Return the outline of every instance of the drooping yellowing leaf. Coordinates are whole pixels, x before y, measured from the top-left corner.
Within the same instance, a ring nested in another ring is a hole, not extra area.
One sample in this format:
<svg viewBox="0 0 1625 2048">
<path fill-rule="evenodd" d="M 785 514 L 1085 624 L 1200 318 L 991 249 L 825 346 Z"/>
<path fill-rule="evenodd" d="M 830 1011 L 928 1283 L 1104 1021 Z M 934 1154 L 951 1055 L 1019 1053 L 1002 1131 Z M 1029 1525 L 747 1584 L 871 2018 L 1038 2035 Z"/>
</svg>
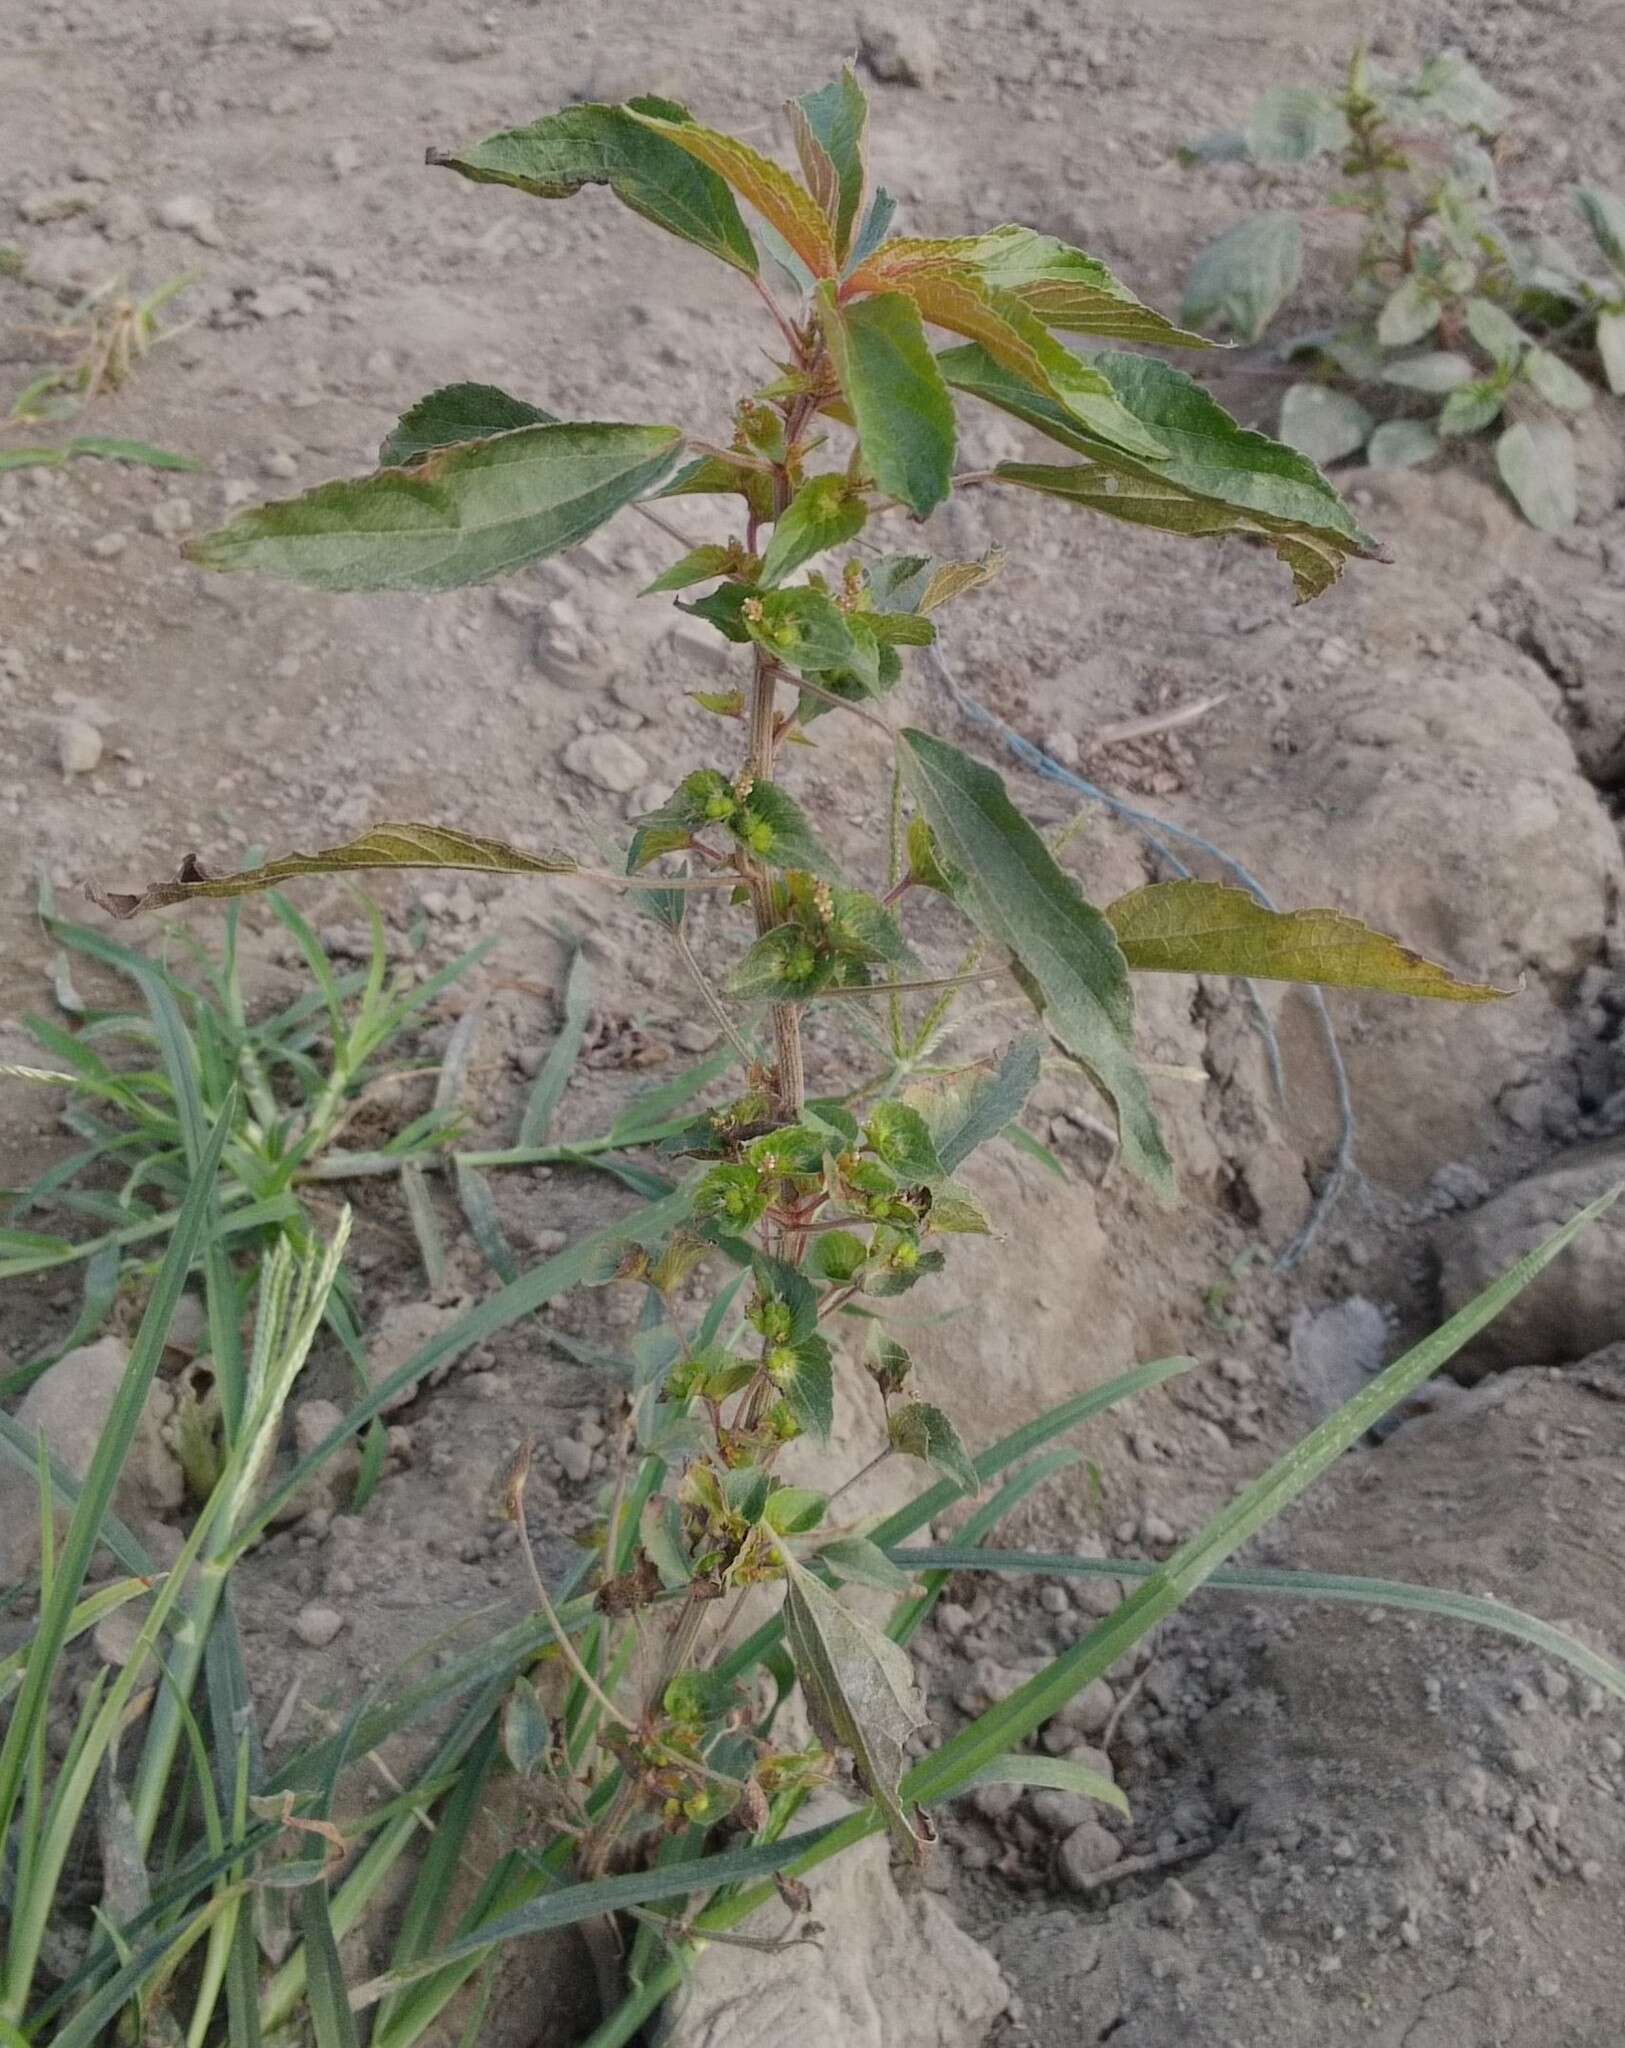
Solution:
<svg viewBox="0 0 1625 2048">
<path fill-rule="evenodd" d="M 701 162 L 640 122 L 640 111 L 661 117 L 668 127 L 688 122 L 686 110 L 674 102 L 643 98 L 624 108 L 596 103 L 569 107 L 522 128 L 496 134 L 462 152 L 429 151 L 428 163 L 452 169 L 472 181 L 504 184 L 546 199 L 568 198 L 592 183 L 608 185 L 622 203 L 660 227 L 708 251 L 751 277 L 758 273 L 757 253 L 725 182 Z"/>
<path fill-rule="evenodd" d="M 933 566 L 918 601 L 918 611 L 927 613 L 989 582 L 1001 572 L 1004 561 L 1002 549 L 991 548 L 977 560 L 939 563 Z"/>
<path fill-rule="evenodd" d="M 293 853 L 253 869 L 216 877 L 206 874 L 189 855 L 176 881 L 154 885 L 138 896 L 91 889 L 92 901 L 116 917 L 123 918 L 201 898 L 228 898 L 265 891 L 296 877 L 384 869 L 449 869 L 516 875 L 569 874 L 579 871 L 577 861 L 561 851 L 531 854 L 506 843 L 439 826 L 411 823 L 383 823 L 340 845 L 307 854 Z"/>
<path fill-rule="evenodd" d="M 842 305 L 828 284 L 819 293 L 819 316 L 840 387 L 850 408 L 867 467 L 880 489 L 923 518 L 948 496 L 957 436 L 952 399 L 925 336 L 919 308 L 902 292 L 886 292 Z"/>
<path fill-rule="evenodd" d="M 683 437 L 676 427 L 587 423 L 537 425 L 437 450 L 410 468 L 387 468 L 367 477 L 324 484 L 300 497 L 250 509 L 188 547 L 189 558 L 210 569 L 254 572 L 329 591 L 442 590 L 475 584 L 575 545 L 627 504 L 661 484 L 675 462 Z"/>
<path fill-rule="evenodd" d="M 1020 980 L 1056 1041 L 1095 1078 L 1116 1109 L 1124 1162 L 1162 1197 L 1172 1194 L 1173 1170 L 1133 1048 L 1133 1001 L 1126 962 L 1110 922 L 1084 896 L 1010 800 L 1000 776 L 936 738 L 911 728 L 900 735 L 903 774 L 935 836 L 955 900 L 982 931 L 1010 952 Z"/>
<path fill-rule="evenodd" d="M 1465 980 L 1352 917 L 1325 908 L 1278 912 L 1265 908 L 1245 889 L 1191 879 L 1147 885 L 1104 907 L 1131 970 L 1201 973 L 1372 990 L 1389 994 L 1466 1003 L 1497 1001 L 1512 992 Z"/>
<path fill-rule="evenodd" d="M 687 120 L 673 121 L 631 106 L 628 111 L 645 129 L 671 142 L 713 170 L 763 216 L 791 248 L 815 278 L 833 277 L 838 267 L 832 228 L 815 199 L 781 167 L 738 139 Z"/>
</svg>

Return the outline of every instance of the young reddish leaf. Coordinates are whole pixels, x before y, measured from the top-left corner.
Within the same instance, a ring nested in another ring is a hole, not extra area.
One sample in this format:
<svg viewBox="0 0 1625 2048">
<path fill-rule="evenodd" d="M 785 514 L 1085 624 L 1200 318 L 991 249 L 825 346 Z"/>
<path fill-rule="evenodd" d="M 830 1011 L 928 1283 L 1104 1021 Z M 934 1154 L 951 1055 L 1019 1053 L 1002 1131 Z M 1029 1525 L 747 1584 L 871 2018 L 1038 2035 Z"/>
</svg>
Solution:
<svg viewBox="0 0 1625 2048">
<path fill-rule="evenodd" d="M 956 437 L 952 399 L 927 341 L 918 307 L 902 292 L 888 292 L 842 305 L 829 285 L 820 290 L 819 315 L 839 384 L 850 409 L 867 467 L 878 488 L 923 518 L 949 495 Z"/>
<path fill-rule="evenodd" d="M 1056 402 L 1090 432 L 1142 458 L 1155 458 L 1167 452 L 1155 435 L 1119 404 L 1105 375 L 1061 345 L 1019 298 L 990 284 L 962 252 L 975 242 L 899 240 L 884 245 L 848 282 L 847 293 L 900 290 L 912 298 L 926 321 L 969 338 L 1022 384 Z"/>
<path fill-rule="evenodd" d="M 472 181 L 504 184 L 546 199 L 568 198 L 589 184 L 606 184 L 623 203 L 658 226 L 702 248 L 753 278 L 758 267 L 754 246 L 724 181 L 660 132 L 688 122 L 686 110 L 672 102 L 646 98 L 624 108 L 593 103 L 567 108 L 519 129 L 501 132 L 461 152 L 429 151 L 428 163 L 452 169 Z M 639 109 L 662 117 L 659 131 L 642 120 Z"/>
<path fill-rule="evenodd" d="M 790 103 L 798 152 L 807 183 L 831 224 L 838 254 L 845 256 L 865 188 L 868 102 L 849 65 L 837 80 Z"/>
<path fill-rule="evenodd" d="M 1101 263 L 1068 244 L 1018 225 L 1006 224 L 964 243 L 969 259 L 987 282 L 1014 295 L 1049 328 L 1162 346 L 1207 349 L 1216 345 L 1206 337 L 1178 326 L 1142 302 Z"/>
<path fill-rule="evenodd" d="M 360 479 L 327 483 L 297 498 L 250 509 L 187 548 L 188 557 L 208 568 L 261 573 L 306 586 L 336 591 L 445 590 L 482 582 L 521 565 L 560 552 L 586 537 L 622 507 L 660 484 L 674 463 L 683 437 L 676 427 L 587 423 L 535 426 L 437 450 L 409 469 L 389 468 Z"/>
<path fill-rule="evenodd" d="M 833 276 L 838 266 L 830 224 L 811 195 L 780 166 L 737 139 L 686 120 L 667 120 L 634 104 L 628 111 L 646 130 L 673 143 L 718 174 L 771 224 L 816 279 Z"/>
<path fill-rule="evenodd" d="M 308 854 L 292 853 L 257 868 L 217 877 L 207 876 L 189 856 L 176 882 L 154 885 L 138 896 L 90 890 L 92 901 L 116 917 L 126 918 L 200 898 L 228 898 L 260 892 L 300 876 L 388 869 L 451 869 L 500 874 L 571 874 L 579 871 L 577 861 L 562 852 L 531 854 L 502 842 L 438 826 L 412 823 L 384 823 L 373 827 L 352 841 Z"/>
<path fill-rule="evenodd" d="M 1264 907 L 1245 889 L 1191 879 L 1148 885 L 1104 907 L 1131 970 L 1200 973 L 1364 989 L 1397 995 L 1467 1003 L 1498 1000 L 1511 992 L 1467 981 L 1351 917 L 1323 908 L 1280 913 Z"/>
</svg>

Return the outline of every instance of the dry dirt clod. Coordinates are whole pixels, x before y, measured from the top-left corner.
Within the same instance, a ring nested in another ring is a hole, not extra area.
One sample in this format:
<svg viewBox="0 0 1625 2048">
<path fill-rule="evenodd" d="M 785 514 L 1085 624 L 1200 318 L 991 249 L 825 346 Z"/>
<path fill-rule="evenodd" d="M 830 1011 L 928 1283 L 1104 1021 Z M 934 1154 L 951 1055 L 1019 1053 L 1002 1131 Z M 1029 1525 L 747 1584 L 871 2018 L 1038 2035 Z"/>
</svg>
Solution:
<svg viewBox="0 0 1625 2048">
<path fill-rule="evenodd" d="M 616 794 L 625 794 L 636 788 L 649 777 L 648 763 L 627 740 L 612 732 L 596 732 L 576 738 L 563 752 L 563 767 L 601 789 Z"/>
<path fill-rule="evenodd" d="M 102 733 L 92 724 L 81 717 L 66 720 L 59 730 L 57 752 L 58 765 L 64 778 L 93 773 L 102 760 L 104 748 Z"/>
<path fill-rule="evenodd" d="M 284 32 L 283 41 L 288 48 L 303 54 L 320 54 L 332 49 L 337 39 L 336 27 L 327 18 L 314 14 L 306 14 L 291 18 Z"/>
<path fill-rule="evenodd" d="M 1121 1844 L 1098 1820 L 1088 1819 L 1075 1828 L 1060 1845 L 1057 1860 L 1058 1874 L 1069 1888 L 1087 1892 L 1095 1888 L 1090 1881 L 1119 1862 L 1123 1853 Z"/>
<path fill-rule="evenodd" d="M 932 33 L 922 20 L 888 20 L 875 11 L 861 14 L 857 26 L 860 61 L 876 81 L 927 90 L 935 81 L 938 67 L 938 54 Z"/>
<path fill-rule="evenodd" d="M 311 1603 L 301 1608 L 293 1620 L 294 1632 L 300 1642 L 309 1648 L 322 1648 L 332 1643 L 344 1627 L 344 1616 L 338 1609 L 318 1603 Z"/>
</svg>

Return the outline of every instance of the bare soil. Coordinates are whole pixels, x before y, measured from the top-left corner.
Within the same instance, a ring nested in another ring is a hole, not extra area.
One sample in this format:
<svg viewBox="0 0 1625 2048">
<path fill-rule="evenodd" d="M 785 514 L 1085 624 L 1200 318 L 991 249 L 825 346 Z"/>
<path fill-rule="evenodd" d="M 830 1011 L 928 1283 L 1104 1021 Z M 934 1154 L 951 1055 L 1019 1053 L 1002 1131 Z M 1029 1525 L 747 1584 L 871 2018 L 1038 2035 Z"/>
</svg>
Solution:
<svg viewBox="0 0 1625 2048">
<path fill-rule="evenodd" d="M 576 99 L 666 92 L 768 148 L 781 98 L 823 80 L 858 41 L 850 12 L 727 0 L 654 6 L 327 0 L 316 35 L 285 14 L 183 0 L 80 0 L 0 17 L 0 235 L 64 293 L 123 274 L 146 288 L 191 268 L 187 334 L 156 352 L 93 424 L 198 456 L 193 477 L 93 466 L 0 475 L 0 1059 L 28 1056 L 17 1017 L 52 1005 L 37 887 L 140 886 L 196 850 L 215 869 L 401 816 L 589 850 L 708 755 L 703 666 L 666 639 L 675 615 L 635 595 L 669 550 L 634 517 L 497 593 L 340 600 L 192 570 L 177 541 L 243 503 L 366 467 L 399 410 L 441 382 L 488 378 L 567 416 L 670 419 L 713 433 L 765 330 L 748 290 L 595 193 L 554 207 L 424 170 L 422 152 Z M 1556 541 L 1521 526 L 1476 450 L 1438 473 L 1341 478 L 1393 555 L 1302 611 L 1270 556 L 1079 524 L 1015 496 L 968 493 L 925 536 L 941 553 L 1007 549 L 1005 577 L 952 621 L 945 652 L 959 686 L 1102 786 L 1217 842 L 1287 903 L 1332 902 L 1520 995 L 1477 1011 L 1334 1002 L 1356 1120 L 1355 1175 L 1302 1261 L 1277 1270 L 1332 1162 L 1339 1113 L 1311 1006 L 1268 997 L 1286 1072 L 1278 1094 L 1250 1006 L 1225 983 L 1148 988 L 1142 1029 L 1185 1190 L 1169 1216 L 1108 1175 L 1087 1100 L 1047 1081 L 1028 1121 L 1068 1166 L 1065 1184 L 1003 1147 L 975 1169 L 1007 1238 L 959 1254 L 917 1348 L 932 1389 L 978 1442 L 1136 1360 L 1189 1351 L 1199 1370 L 1093 1434 L 1089 1472 L 1049 1487 L 1005 1531 L 1010 1544 L 1160 1554 L 1304 1429 L 1360 1366 L 1306 1334 L 1321 1311 L 1361 1296 L 1398 1342 L 1438 1314 L 1437 1239 L 1559 1152 L 1625 1125 L 1618 787 L 1625 778 L 1625 430 L 1603 405 L 1584 420 L 1582 521 Z M 954 1816 L 932 1883 L 1006 1973 L 997 2041 L 1602 2048 L 1619 2039 L 1625 1781 L 1618 1714 L 1531 1657 L 1401 1620 L 1211 1602 L 1166 1629 L 1149 1666 L 1119 1674 L 1111 1757 L 1137 1816 L 1118 1844 L 1146 1873 L 1077 1891 L 1033 1806 Z M 1300 198 L 1293 178 L 1175 162 L 1177 145 L 1231 122 L 1265 84 L 1328 77 L 1360 31 L 1395 59 L 1458 42 L 1520 105 L 1505 177 L 1560 220 L 1570 179 L 1625 186 L 1606 0 L 1407 5 L 880 4 L 865 15 L 917 42 L 920 83 L 873 85 L 876 170 L 922 233 L 1016 218 L 1081 243 L 1168 305 L 1196 248 L 1248 206 Z M 474 1352 L 398 1417 L 392 1469 L 362 1519 L 317 1507 L 271 1539 L 242 1575 L 241 1617 L 255 1685 L 289 1741 L 327 1729 L 336 1704 L 523 1606 L 526 1581 L 495 1505 L 495 1478 L 527 1430 L 545 1447 L 532 1522 L 557 1563 L 603 1474 L 617 1385 L 550 1339 L 615 1346 L 637 1305 L 616 1288 L 578 1296 Z M 1273 1539 L 1272 1559 L 1489 1590 L 1624 1652 L 1618 1377 L 1574 1370 L 1499 1378 L 1363 1451 Z M 475 1131 L 504 1143 L 558 1016 L 570 948 L 588 946 L 601 1011 L 560 1121 L 584 1137 L 704 1045 L 704 1011 L 631 910 L 581 888 L 424 881 L 379 889 L 399 956 L 426 972 L 482 936 L 495 945 L 423 1035 L 432 1057 L 464 1003 L 483 1003 Z M 1088 1624 L 1062 1587 L 967 1580 L 920 1650 L 943 1715 Z M 791 771 L 832 844 L 873 845 L 886 815 L 884 750 L 858 726 Z M 527 1258 L 618 1213 L 626 1193 L 587 1173 L 532 1171 L 495 1183 L 505 1229 Z M 565 2044 L 597 1996 L 576 1949 L 511 1968 L 489 2037 Z M 401 1204 L 373 1182 L 357 1188 L 357 1258 L 369 1328 L 425 1294 Z M 905 713 L 998 760 L 1037 818 L 1060 823 L 1077 799 L 1023 771 L 920 664 Z M 66 1145 L 48 1096 L 0 1091 L 0 1179 L 22 1186 Z M 1094 894 L 1155 873 L 1135 830 L 1096 805 L 1073 859 Z M 0 277 L 0 392 L 35 372 L 50 293 Z M 71 1286 L 8 1289 L 0 1345 L 23 1357 L 74 1315 Z M 613 793 L 563 765 L 571 741 L 607 733 L 642 758 L 639 787 Z M 249 909 L 251 978 L 263 1000 L 297 988 L 300 968 L 278 927 Z M 1314 232 L 1303 324 L 1333 303 L 1348 243 L 1334 220 Z M 1219 693 L 1224 702 L 1177 733 L 1100 745 L 1114 725 Z M 495 1284 L 448 1202 L 454 1269 L 437 1314 Z M 299 900 L 335 945 L 359 941 L 353 899 L 310 885 Z M 1218 368 L 1218 395 L 1262 423 L 1273 387 Z M 991 415 L 972 429 L 975 460 L 1022 450 L 1022 433 Z M 67 720 L 102 734 L 97 768 L 62 772 Z M 311 1601 L 343 1616 L 334 1641 L 309 1648 L 292 1625 Z M 956 2048 L 988 2036 L 989 2015 L 963 2007 L 931 2037 Z M 851 1397 L 839 1441 L 856 1463 L 874 1422 Z M 345 1398 L 338 1360 L 318 1360 L 309 1393 Z M 813 1076 L 840 1072 L 841 1041 L 818 1029 Z M 871 1987 L 879 2038 L 890 2038 L 882 1957 Z M 537 1970 L 571 1984 L 542 2021 Z M 700 914 L 701 953 L 720 961 L 726 935 Z"/>
</svg>

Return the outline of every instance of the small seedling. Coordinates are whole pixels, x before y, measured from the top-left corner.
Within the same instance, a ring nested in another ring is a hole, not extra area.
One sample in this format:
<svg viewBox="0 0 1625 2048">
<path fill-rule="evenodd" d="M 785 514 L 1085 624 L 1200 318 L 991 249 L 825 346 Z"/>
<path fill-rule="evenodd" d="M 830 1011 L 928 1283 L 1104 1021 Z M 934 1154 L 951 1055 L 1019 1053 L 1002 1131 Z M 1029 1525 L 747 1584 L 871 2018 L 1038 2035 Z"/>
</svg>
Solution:
<svg viewBox="0 0 1625 2048">
<path fill-rule="evenodd" d="M 1334 166 L 1340 178 L 1326 203 L 1360 221 L 1351 317 L 1330 331 L 1292 337 L 1275 352 L 1312 373 L 1285 390 L 1279 415 L 1282 439 L 1323 465 L 1362 453 L 1374 468 L 1410 467 L 1433 459 L 1449 442 L 1497 429 L 1496 460 L 1501 479 L 1531 524 L 1550 531 L 1572 524 L 1576 511 L 1575 452 L 1568 421 L 1593 403 L 1594 386 L 1625 392 L 1625 202 L 1594 185 L 1576 185 L 1571 196 L 1600 260 L 1577 259 L 1556 236 L 1530 229 L 1532 205 L 1501 191 L 1500 140 L 1512 119 L 1512 104 L 1457 51 L 1443 51 L 1410 76 L 1393 76 L 1372 63 L 1357 49 L 1340 91 L 1278 86 L 1261 98 L 1241 133 L 1216 137 L 1186 153 L 1191 163 L 1243 157 L 1263 167 Z M 1241 221 L 1202 253 L 1192 270 L 1182 317 L 1203 330 L 1223 323 L 1243 341 L 1256 343 L 1300 282 L 1302 227 L 1291 212 L 1266 212 Z"/>
<path fill-rule="evenodd" d="M 194 272 L 174 276 L 143 296 L 131 295 L 124 280 L 112 279 L 79 301 L 60 322 L 21 329 L 49 353 L 65 360 L 31 380 L 13 401 L 9 415 L 11 423 L 56 420 L 81 411 L 106 394 L 120 389 L 151 350 L 185 332 L 190 322 L 166 325 L 161 318 L 165 308 L 196 279 Z"/>
<path fill-rule="evenodd" d="M 960 489 L 1009 487 L 1164 532 L 1262 541 L 1310 598 L 1375 545 L 1304 456 L 1241 428 L 1189 377 L 1120 343 L 1202 349 L 1081 251 L 1017 225 L 940 240 L 896 233 L 892 197 L 867 188 L 865 99 L 850 72 L 789 108 L 802 178 L 666 100 L 575 106 L 430 161 L 468 179 L 551 201 L 603 183 L 633 210 L 714 257 L 762 303 L 777 361 L 725 427 L 562 421 L 529 399 L 473 383 L 435 391 L 400 418 L 372 475 L 246 512 L 192 547 L 198 562 L 333 589 L 440 591 L 482 582 L 572 546 L 627 506 L 721 498 L 734 535 L 689 545 L 655 583 L 739 652 L 739 691 L 715 693 L 716 751 L 642 818 L 611 868 L 437 824 L 380 824 L 346 844 L 215 877 L 189 860 L 176 881 L 100 901 L 118 916 L 277 888 L 298 876 L 433 868 L 584 879 L 635 898 L 721 1021 L 740 1066 L 732 1096 L 664 1136 L 671 1183 L 624 1219 L 510 1282 L 396 1372 L 231 1531 L 239 1555 L 328 1454 L 436 1366 L 579 1283 L 616 1279 L 641 1291 L 625 1408 L 579 1564 L 522 1622 L 356 1704 L 330 1736 L 258 1777 L 230 1683 L 206 1688 L 215 1767 L 193 1775 L 239 1788 L 230 1821 L 199 1793 L 208 1835 L 135 1916 L 107 1911 L 74 1972 L 40 1995 L 38 1940 L 16 1947 L 0 1986 L 0 2024 L 58 2048 L 90 2048 L 207 1939 L 190 2040 L 269 2038 L 304 2010 L 318 2040 L 407 2048 L 471 1985 L 473 2038 L 501 1943 L 626 1910 L 628 1995 L 592 2035 L 592 2048 L 631 2042 L 713 1938 L 732 1935 L 764 1904 L 804 1906 L 803 1873 L 882 1829 L 911 1863 L 928 1855 L 932 1807 L 991 1781 L 1058 1786 L 1125 1811 L 1122 1792 L 1078 1761 L 1025 1749 L 1027 1739 L 1203 1585 L 1259 1594 L 1260 1577 L 1225 1562 L 1474 1334 L 1590 1219 L 1588 1211 L 1320 1426 L 1167 1560 L 1074 1560 L 1134 1585 L 1121 1606 L 1006 1697 L 910 1762 L 925 1710 L 906 1647 L 954 1571 L 1039 1569 L 1037 1559 L 982 1547 L 1019 1500 L 1074 1460 L 1055 1440 L 1190 1363 L 1164 1359 L 1087 1390 L 974 1454 L 909 1353 L 917 1289 L 992 1221 L 960 1174 L 979 1147 L 1014 1125 L 1047 1055 L 1103 1094 L 1126 1175 L 1171 1201 L 1175 1176 L 1135 1041 L 1133 976 L 1153 972 L 1260 976 L 1470 1003 L 1496 997 L 1333 910 L 1273 913 L 1244 891 L 1182 880 L 1098 904 L 1018 809 L 998 775 L 939 736 L 892 722 L 908 650 L 931 646 L 946 607 L 988 586 L 992 562 L 933 561 L 912 528 Z M 455 1702 L 459 1710 L 425 1774 L 376 1808 L 374 1843 L 338 1874 L 320 1838 L 297 1865 L 297 1943 L 262 1977 L 243 1891 L 290 1882 L 263 1831 L 326 1822 L 339 1767 Z M 827 846 L 789 785 L 810 733 L 835 773 L 849 719 L 883 730 L 895 764 L 889 828 L 875 852 Z M 1496 1604 L 1361 1581 L 1270 1575 L 1268 1588 L 1443 1610 L 1538 1644 L 1625 1696 L 1625 1673 L 1582 1644 Z M 423 1853 L 386 1970 L 346 1986 L 337 1949 L 410 1845 Z M 958 403 L 993 403 L 1031 426 L 1068 460 L 956 468 Z M 447 1904 L 498 1770 L 522 1782 L 525 1828 L 457 1918 Z M 42 1681 L 34 1680 L 0 1757 L 0 1838 L 44 1796 Z M 1031 1031 L 983 1058 L 951 1037 L 963 992 L 990 986 L 1033 1011 Z M 699 966 L 685 912 L 699 891 L 736 906 L 749 929 L 722 973 Z M 827 1437 L 840 1402 L 861 1440 L 849 1479 L 828 1492 L 797 1477 L 797 1445 Z M 879 1463 L 918 1474 L 924 1490 L 883 1520 L 852 1515 L 845 1487 Z M 863 1028 L 809 1087 L 802 1024 L 811 1005 Z M 42 1640 L 64 1640 L 93 1538 L 82 1533 L 53 1579 Z M 849 1765 L 859 1801 L 842 1821 L 794 1831 L 807 1794 Z M 949 916 L 969 928 L 957 965 L 915 950 Z M 526 1548 L 523 1450 L 499 1490 Z M 777 1713 L 799 1680 L 815 1739 L 792 1739 Z M 958 1503 L 969 1510 L 952 1545 L 908 1543 Z M 884 1627 L 841 1592 L 852 1585 L 892 1597 Z M 230 1102 L 195 1171 L 209 1176 L 231 1126 Z M 754 1589 L 770 1617 L 741 1638 L 734 1623 Z M 194 1663 L 164 1693 L 186 1714 Z M 790 282 L 783 301 L 764 276 L 764 250 Z M 187 1244 L 180 1221 L 154 1302 Z M 987 1359 L 987 1412 L 998 1412 L 997 1358 Z M 50 1907 L 29 1896 L 30 1937 Z"/>
</svg>

